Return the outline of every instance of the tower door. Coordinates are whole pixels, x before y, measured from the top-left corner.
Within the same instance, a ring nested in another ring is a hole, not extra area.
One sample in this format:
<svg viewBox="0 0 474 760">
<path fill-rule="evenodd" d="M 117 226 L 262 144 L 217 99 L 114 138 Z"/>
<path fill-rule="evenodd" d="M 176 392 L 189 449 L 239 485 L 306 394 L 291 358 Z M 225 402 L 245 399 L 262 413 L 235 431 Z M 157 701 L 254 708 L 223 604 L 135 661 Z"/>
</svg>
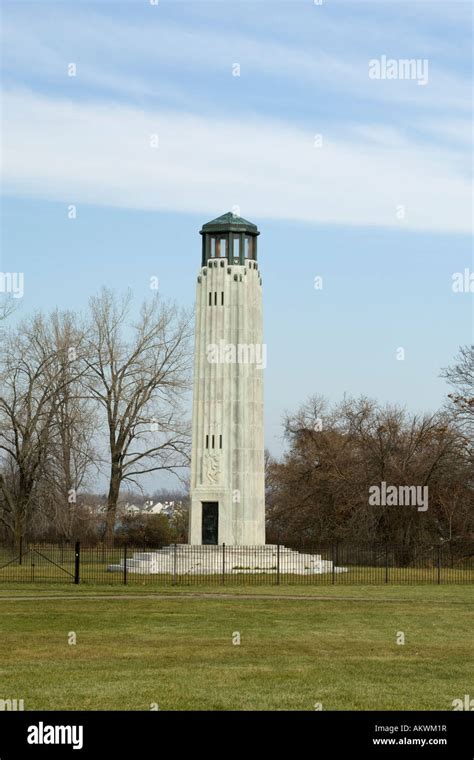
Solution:
<svg viewBox="0 0 474 760">
<path fill-rule="evenodd" d="M 218 544 L 218 502 L 202 502 L 202 544 Z"/>
</svg>

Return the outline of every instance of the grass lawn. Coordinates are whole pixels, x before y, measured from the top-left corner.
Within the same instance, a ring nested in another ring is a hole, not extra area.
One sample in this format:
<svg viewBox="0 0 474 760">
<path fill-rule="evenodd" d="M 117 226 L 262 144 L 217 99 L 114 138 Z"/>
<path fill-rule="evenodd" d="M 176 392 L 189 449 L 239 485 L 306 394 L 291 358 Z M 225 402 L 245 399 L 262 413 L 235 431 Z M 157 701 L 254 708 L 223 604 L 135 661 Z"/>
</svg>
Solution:
<svg viewBox="0 0 474 760">
<path fill-rule="evenodd" d="M 312 710 L 319 701 L 325 710 L 452 709 L 452 700 L 473 692 L 472 586 L 326 587 L 239 587 L 180 588 L 68 586 L 17 583 L 0 587 L 0 699 L 24 699 L 25 710 L 86 709 L 148 710 L 156 702 L 161 710 Z M 68 632 L 76 632 L 77 645 L 68 645 Z M 405 645 L 395 643 L 398 631 L 405 632 Z M 232 645 L 233 632 L 240 632 L 241 645 Z"/>
</svg>

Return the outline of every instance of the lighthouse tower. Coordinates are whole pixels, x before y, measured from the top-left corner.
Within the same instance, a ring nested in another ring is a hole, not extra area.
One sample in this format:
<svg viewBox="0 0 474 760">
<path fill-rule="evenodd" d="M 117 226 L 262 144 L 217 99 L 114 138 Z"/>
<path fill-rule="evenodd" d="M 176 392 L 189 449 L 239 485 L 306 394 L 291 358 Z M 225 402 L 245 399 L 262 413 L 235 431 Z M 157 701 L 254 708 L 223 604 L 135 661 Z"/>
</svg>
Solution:
<svg viewBox="0 0 474 760">
<path fill-rule="evenodd" d="M 259 234 L 256 225 L 229 212 L 203 225 L 202 230 L 202 259 L 197 281 L 195 320 L 195 343 L 191 473 L 190 544 L 253 546 L 265 544 L 263 389 L 263 372 L 267 361 L 262 332 L 262 282 L 257 261 L 257 238 Z"/>
<path fill-rule="evenodd" d="M 229 212 L 202 226 L 202 262 L 197 278 L 192 442 L 190 527 L 188 544 L 176 544 L 152 551 L 138 552 L 108 567 L 109 571 L 155 574 L 190 577 L 212 575 L 246 577 L 247 573 L 264 574 L 267 578 L 274 574 L 306 575 L 347 572 L 320 555 L 303 554 L 280 545 L 265 545 L 263 396 L 263 374 L 266 364 L 266 352 L 262 334 L 262 284 L 257 261 L 257 240 L 259 233 L 256 225 Z"/>
</svg>

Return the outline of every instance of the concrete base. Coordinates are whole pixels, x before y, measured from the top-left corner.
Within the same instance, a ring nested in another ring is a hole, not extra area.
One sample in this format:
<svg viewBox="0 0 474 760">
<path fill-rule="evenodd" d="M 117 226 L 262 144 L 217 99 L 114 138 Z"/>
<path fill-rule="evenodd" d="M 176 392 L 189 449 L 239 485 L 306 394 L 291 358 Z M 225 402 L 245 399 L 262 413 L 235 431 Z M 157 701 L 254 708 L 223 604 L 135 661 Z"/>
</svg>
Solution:
<svg viewBox="0 0 474 760">
<path fill-rule="evenodd" d="M 212 574 L 276 574 L 279 568 L 280 575 L 286 573 L 304 575 L 347 572 L 346 568 L 334 567 L 331 561 L 322 559 L 321 555 L 303 554 L 285 547 L 273 545 L 253 546 L 230 546 L 177 544 L 155 551 L 134 553 L 127 561 L 127 572 L 141 574 L 205 575 Z M 124 572 L 124 564 L 123 560 L 118 564 L 109 565 L 108 572 Z"/>
</svg>

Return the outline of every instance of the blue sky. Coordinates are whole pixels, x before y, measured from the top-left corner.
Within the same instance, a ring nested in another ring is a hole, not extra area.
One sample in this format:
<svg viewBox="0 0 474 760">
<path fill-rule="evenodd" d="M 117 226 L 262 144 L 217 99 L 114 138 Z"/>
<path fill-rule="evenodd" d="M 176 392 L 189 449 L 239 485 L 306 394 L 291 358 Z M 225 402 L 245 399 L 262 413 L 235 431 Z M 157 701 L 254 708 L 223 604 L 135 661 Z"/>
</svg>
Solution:
<svg viewBox="0 0 474 760">
<path fill-rule="evenodd" d="M 36 2 L 3 2 L 3 129 L 2 272 L 24 271 L 25 293 L 17 316 L 54 307 L 84 310 L 89 297 L 104 285 L 120 290 L 130 285 L 138 301 L 149 294 L 149 277 L 158 275 L 162 294 L 191 307 L 200 259 L 200 228 L 202 223 L 238 206 L 242 215 L 258 224 L 268 362 L 265 379 L 267 447 L 277 455 L 281 450 L 281 418 L 315 392 L 339 401 L 343 393 L 365 394 L 421 412 L 438 408 L 447 390 L 438 372 L 453 359 L 459 345 L 472 341 L 472 294 L 452 291 L 452 274 L 472 267 L 471 218 L 471 82 L 472 4 L 467 2 L 304 1 L 184 2 Z M 429 81 L 369 78 L 369 61 L 382 58 L 427 60 Z M 77 205 L 77 219 L 67 219 L 68 205 Z M 397 347 L 405 348 L 405 361 L 396 361 Z M 323 289 L 314 290 L 314 277 L 323 277 Z M 76 65 L 76 76 L 67 76 L 70 63 Z M 158 148 L 150 146 L 151 135 L 158 135 Z"/>
</svg>

